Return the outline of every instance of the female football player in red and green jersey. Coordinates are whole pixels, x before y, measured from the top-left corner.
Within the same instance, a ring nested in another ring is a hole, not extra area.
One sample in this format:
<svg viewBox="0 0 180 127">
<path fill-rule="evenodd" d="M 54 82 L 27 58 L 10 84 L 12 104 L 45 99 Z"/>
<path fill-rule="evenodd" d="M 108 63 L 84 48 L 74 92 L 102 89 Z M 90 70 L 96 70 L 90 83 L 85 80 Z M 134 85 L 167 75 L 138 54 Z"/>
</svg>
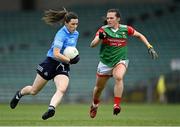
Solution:
<svg viewBox="0 0 180 127">
<path fill-rule="evenodd" d="M 90 47 L 96 47 L 99 43 L 101 44 L 100 51 L 100 61 L 97 68 L 97 77 L 95 86 L 93 92 L 93 97 L 92 104 L 90 108 L 90 118 L 94 118 L 96 115 L 100 100 L 100 95 L 106 84 L 106 83 L 110 77 L 113 77 L 115 81 L 114 90 L 114 99 L 113 114 L 116 115 L 120 113 L 121 109 L 120 105 L 122 97 L 123 89 L 123 79 L 127 69 L 129 60 L 128 61 L 127 54 L 127 40 L 128 36 L 132 36 L 136 37 L 145 44 L 147 48 L 149 53 L 152 57 L 154 59 L 158 58 L 157 54 L 150 43 L 148 41 L 145 36 L 130 26 L 120 24 L 120 14 L 118 9 L 109 9 L 107 12 L 106 19 L 107 25 L 101 27 L 97 32 L 95 37 L 92 42 L 91 41 Z"/>
</svg>

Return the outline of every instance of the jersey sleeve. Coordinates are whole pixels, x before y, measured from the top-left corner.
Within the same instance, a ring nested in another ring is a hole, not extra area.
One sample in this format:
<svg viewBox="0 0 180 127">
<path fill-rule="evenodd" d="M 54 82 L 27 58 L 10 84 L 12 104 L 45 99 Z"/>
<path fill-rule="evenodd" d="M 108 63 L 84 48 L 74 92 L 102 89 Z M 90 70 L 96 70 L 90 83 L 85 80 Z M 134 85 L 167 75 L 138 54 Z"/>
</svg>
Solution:
<svg viewBox="0 0 180 127">
<path fill-rule="evenodd" d="M 65 37 L 63 33 L 59 32 L 58 32 L 55 37 L 54 40 L 54 47 L 61 49 L 63 47 L 63 43 L 65 39 Z"/>
<path fill-rule="evenodd" d="M 135 29 L 133 27 L 129 26 L 128 27 L 127 25 L 128 35 L 132 36 L 134 33 Z"/>
<path fill-rule="evenodd" d="M 95 36 L 99 36 L 99 32 L 104 32 L 103 28 L 102 27 L 97 30 L 99 31 L 97 31 Z"/>
</svg>

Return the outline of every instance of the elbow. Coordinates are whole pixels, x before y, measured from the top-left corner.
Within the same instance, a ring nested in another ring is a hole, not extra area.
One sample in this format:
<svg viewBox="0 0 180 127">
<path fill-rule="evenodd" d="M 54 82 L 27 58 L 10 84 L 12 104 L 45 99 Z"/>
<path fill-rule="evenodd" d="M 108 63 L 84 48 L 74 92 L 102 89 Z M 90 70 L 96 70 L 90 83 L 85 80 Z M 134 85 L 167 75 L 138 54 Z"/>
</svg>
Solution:
<svg viewBox="0 0 180 127">
<path fill-rule="evenodd" d="M 95 47 L 92 43 L 90 46 L 91 48 Z"/>
<path fill-rule="evenodd" d="M 136 37 L 139 39 L 143 38 L 142 37 L 142 35 L 137 35 Z"/>
<path fill-rule="evenodd" d="M 54 58 L 58 59 L 58 55 L 54 55 Z"/>
<path fill-rule="evenodd" d="M 91 49 L 92 48 L 96 47 L 97 43 L 93 41 L 92 42 L 90 45 Z"/>
<path fill-rule="evenodd" d="M 53 54 L 56 59 L 58 59 L 58 55 L 59 57 L 58 53 L 54 52 Z"/>
</svg>

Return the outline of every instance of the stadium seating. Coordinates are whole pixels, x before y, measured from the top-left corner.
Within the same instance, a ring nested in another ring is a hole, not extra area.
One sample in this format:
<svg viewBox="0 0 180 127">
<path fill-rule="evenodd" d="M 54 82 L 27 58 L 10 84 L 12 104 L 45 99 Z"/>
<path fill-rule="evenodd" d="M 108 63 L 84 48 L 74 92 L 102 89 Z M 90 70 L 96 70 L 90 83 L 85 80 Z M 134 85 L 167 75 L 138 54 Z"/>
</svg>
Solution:
<svg viewBox="0 0 180 127">
<path fill-rule="evenodd" d="M 104 6 L 80 6 L 72 7 L 72 10 L 78 13 L 80 24 L 78 29 L 80 33 L 80 36 L 78 44 L 78 49 L 80 53 L 81 60 L 78 64 L 71 67 L 70 86 L 64 100 L 66 102 L 89 102 L 92 94 L 92 90 L 94 86 L 96 74 L 96 69 L 98 62 L 98 51 L 99 47 L 92 49 L 88 47 L 98 27 L 102 25 L 102 21 L 101 18 L 105 15 L 107 8 L 119 8 L 122 14 L 122 21 L 125 25 L 127 17 L 134 17 L 137 19 L 133 25 L 137 30 L 145 34 L 159 54 L 159 59 L 154 61 L 150 57 L 145 46 L 136 39 L 132 38 L 129 39 L 129 54 L 130 62 L 127 74 L 125 78 L 125 86 L 126 88 L 134 86 L 135 83 L 140 80 L 149 80 L 149 79 L 171 71 L 170 65 L 171 59 L 179 57 L 180 51 L 178 48 L 178 44 L 180 40 L 178 27 L 180 24 L 180 9 L 173 13 L 167 12 L 163 15 L 159 17 L 154 15 L 154 11 L 160 8 L 164 10 L 166 9 L 166 5 L 149 4 L 141 5 L 115 5 L 112 4 Z M 36 65 L 43 60 L 54 36 L 54 35 L 58 28 L 53 28 L 44 24 L 41 19 L 43 12 L 11 12 L 5 13 L 1 12 L 0 15 L 0 62 L 0 102 L 9 102 L 9 100 L 16 90 L 21 88 L 27 84 L 31 84 L 32 83 L 36 73 Z M 49 82 L 39 95 L 35 97 L 28 96 L 23 99 L 25 102 L 29 102 L 29 100 L 33 100 L 35 102 L 47 102 L 52 95 L 55 88 L 53 82 Z M 139 16 L 144 13 L 149 13 L 150 17 L 144 21 L 140 20 Z M 112 90 L 113 82 L 111 79 L 108 83 L 109 90 Z M 107 99 L 108 92 L 103 93 L 103 98 Z"/>
</svg>

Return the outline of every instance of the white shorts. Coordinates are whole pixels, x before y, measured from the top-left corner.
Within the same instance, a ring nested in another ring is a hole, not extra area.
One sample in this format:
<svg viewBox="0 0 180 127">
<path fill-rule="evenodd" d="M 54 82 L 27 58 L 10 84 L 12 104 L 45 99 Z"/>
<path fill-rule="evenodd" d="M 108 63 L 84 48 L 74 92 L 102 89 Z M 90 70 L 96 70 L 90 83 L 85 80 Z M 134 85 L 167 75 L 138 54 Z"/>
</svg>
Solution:
<svg viewBox="0 0 180 127">
<path fill-rule="evenodd" d="M 114 67 L 110 67 L 104 64 L 100 61 L 97 68 L 97 75 L 100 76 L 112 76 L 112 72 L 113 68 L 117 66 L 118 64 L 122 64 L 127 68 L 128 68 L 129 60 L 120 60 Z"/>
</svg>

